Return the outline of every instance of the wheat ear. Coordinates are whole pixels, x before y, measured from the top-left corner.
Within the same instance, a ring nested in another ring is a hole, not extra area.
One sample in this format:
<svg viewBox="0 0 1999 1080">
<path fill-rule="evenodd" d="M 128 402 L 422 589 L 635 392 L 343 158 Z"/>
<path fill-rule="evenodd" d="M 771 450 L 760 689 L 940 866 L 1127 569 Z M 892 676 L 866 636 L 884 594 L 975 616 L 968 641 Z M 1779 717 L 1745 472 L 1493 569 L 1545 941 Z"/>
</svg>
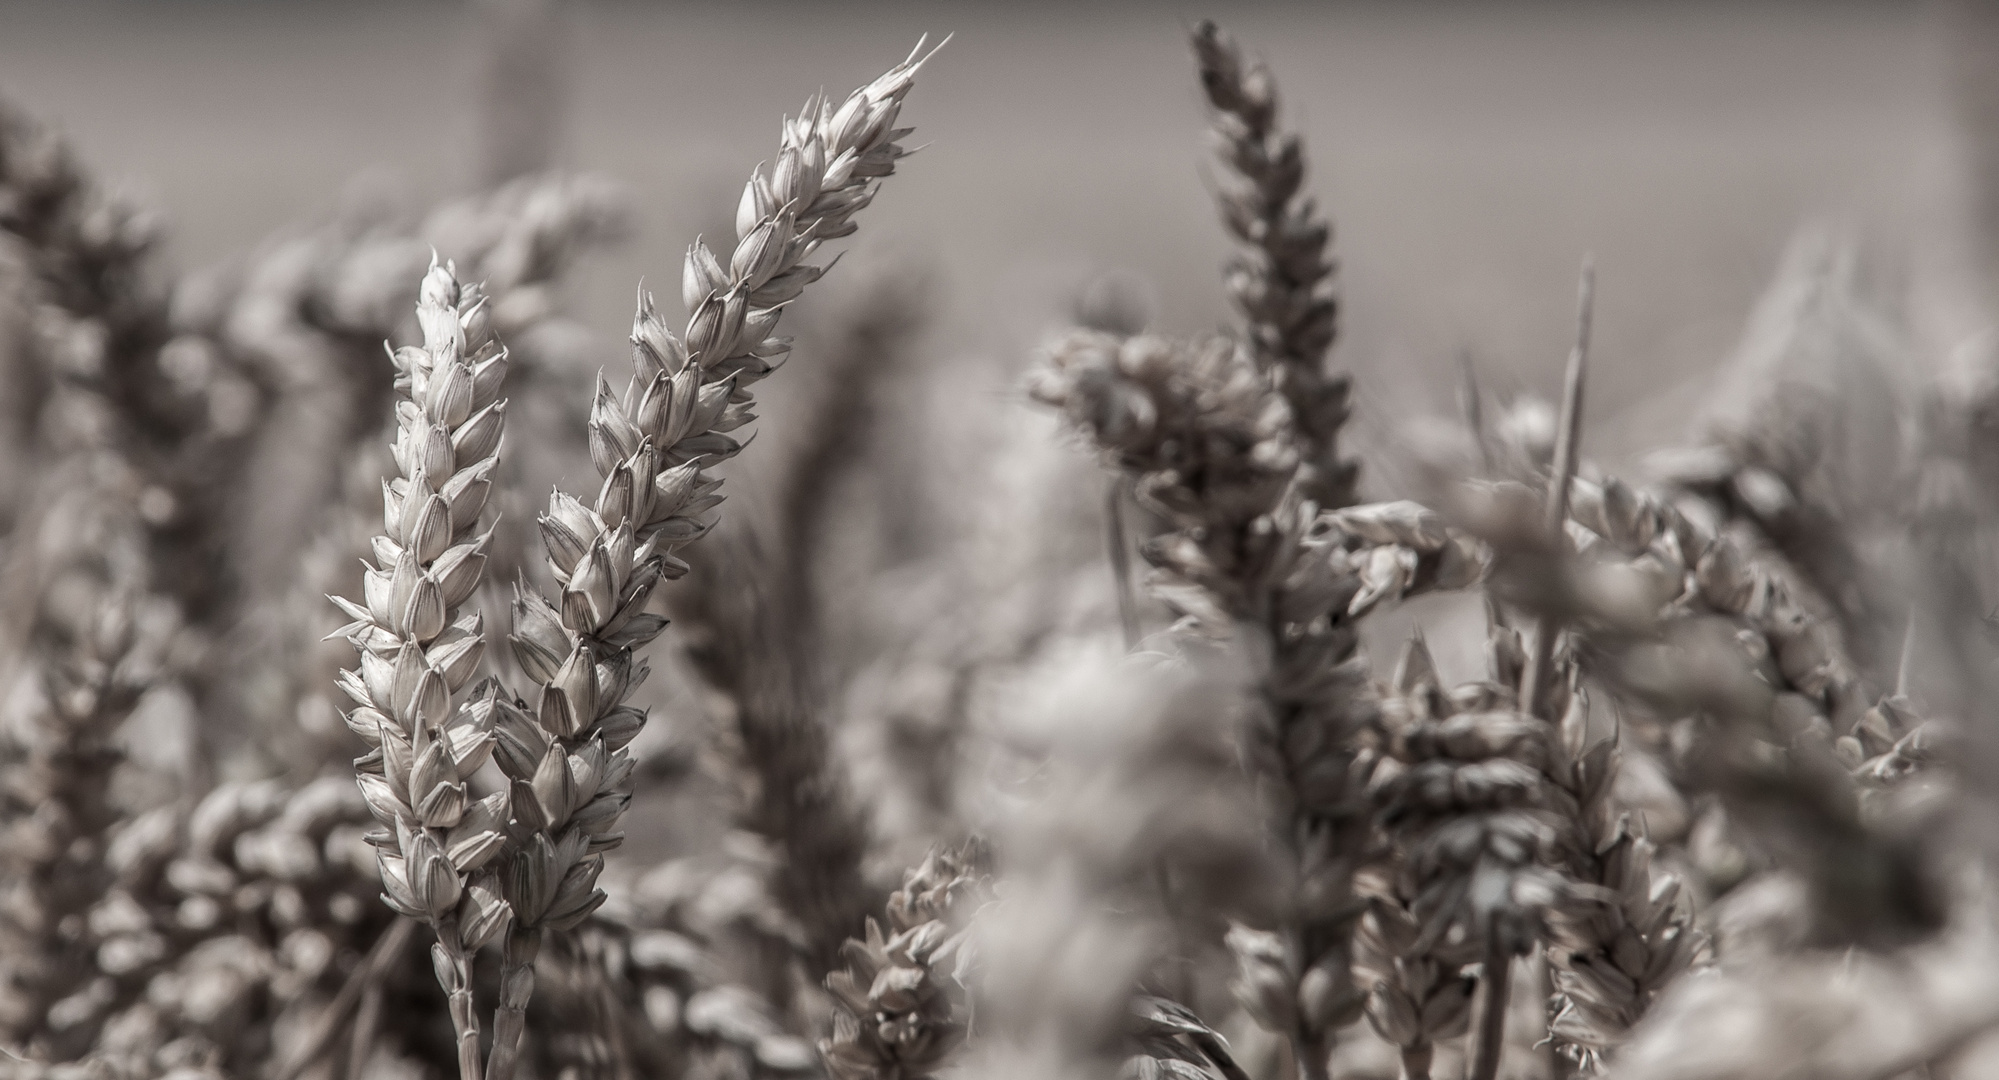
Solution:
<svg viewBox="0 0 1999 1080">
<path fill-rule="evenodd" d="M 1372 777 L 1379 819 L 1396 848 L 1388 880 L 1379 884 L 1363 938 L 1369 954 L 1364 966 L 1376 980 L 1370 989 L 1369 1019 L 1400 1051 L 1410 1080 L 1426 1076 L 1433 1042 L 1464 1027 L 1472 988 L 1461 972 L 1479 962 L 1489 1010 L 1495 1008 L 1491 982 L 1544 934 L 1548 913 L 1567 902 L 1573 891 L 1562 874 L 1576 841 L 1567 801 L 1546 775 L 1553 725 L 1517 709 L 1523 655 L 1517 633 L 1495 622 L 1488 637 L 1490 679 L 1444 691 L 1422 638 L 1409 641 L 1382 704 L 1388 756 Z M 1490 1031 L 1490 1016 L 1479 1016 L 1479 1035 Z"/>
<path fill-rule="evenodd" d="M 1652 866 L 1654 846 L 1628 814 L 1619 812 L 1611 797 L 1618 766 L 1617 742 L 1607 739 L 1588 745 L 1585 740 L 1589 704 L 1581 686 L 1571 686 L 1551 775 L 1569 796 L 1582 839 L 1575 852 L 1573 872 L 1580 881 L 1600 890 L 1590 903 L 1579 904 L 1558 920 L 1547 950 L 1555 992 L 1550 1004 L 1549 1032 L 1558 1049 L 1588 1072 L 1600 1071 L 1607 1055 L 1637 1023 L 1659 991 L 1695 961 L 1706 939 L 1683 910 L 1678 879 Z"/>
<path fill-rule="evenodd" d="M 1276 813 L 1279 832 L 1303 878 L 1298 893 L 1314 898 L 1290 912 L 1280 966 L 1244 953 L 1241 995 L 1262 1022 L 1291 1039 L 1305 1077 L 1322 1077 L 1333 1031 L 1356 1016 L 1360 999 L 1351 986 L 1349 944 L 1355 914 L 1350 882 L 1366 839 L 1357 790 L 1350 782 L 1353 737 L 1369 722 L 1370 705 L 1348 605 L 1361 587 L 1336 543 L 1317 533 L 1312 505 L 1299 500 L 1294 483 L 1300 464 L 1288 407 L 1263 368 L 1231 341 L 1185 342 L 1077 331 L 1052 345 L 1031 389 L 1037 397 L 1060 408 L 1133 478 L 1136 497 L 1166 517 L 1175 530 L 1145 545 L 1144 555 L 1159 571 L 1154 587 L 1168 603 L 1212 634 L 1242 632 L 1269 644 L 1267 669 L 1259 674 L 1266 712 L 1252 748 L 1284 804 Z"/>
<path fill-rule="evenodd" d="M 953 972 L 965 943 L 971 913 L 992 898 L 990 855 L 983 843 L 974 841 L 954 848 L 933 850 L 888 900 L 885 924 L 869 917 L 863 938 L 846 940 L 842 950 L 843 965 L 825 980 L 837 1008 L 831 1036 L 818 1043 L 828 1071 L 837 1080 L 923 1080 L 947 1064 L 969 1031 L 970 1007 Z"/>
<path fill-rule="evenodd" d="M 168 675 L 166 650 L 180 631 L 176 606 L 155 591 L 165 583 L 157 565 L 167 552 L 142 511 L 174 508 L 178 500 L 153 484 L 165 450 L 183 429 L 185 400 L 163 386 L 156 351 L 164 336 L 164 295 L 150 280 L 148 254 L 157 235 L 144 214 L 98 191 L 59 138 L 0 105 L 0 235 L 19 243 L 33 332 L 25 336 L 31 375 L 19 407 L 34 411 L 45 436 L 40 481 L 13 529 L 4 576 L 9 616 L 0 623 L 0 649 L 9 683 L 18 674 L 34 691 L 19 697 L 6 736 L 4 773 L 6 824 L 0 855 L 11 872 L 0 922 L 9 939 L 0 968 L 0 1031 L 31 1054 L 76 1052 L 109 1002 L 95 992 L 80 935 L 62 923 L 97 902 L 111 881 L 102 859 L 107 834 L 118 818 L 109 783 L 120 758 L 115 735 L 143 692 Z"/>
<path fill-rule="evenodd" d="M 498 693 L 490 684 L 459 708 L 456 697 L 477 670 L 485 647 L 482 615 L 467 602 L 481 581 L 490 534 L 476 531 L 490 488 L 504 426 L 505 403 L 498 395 L 508 364 L 505 348 L 492 333 L 484 295 L 476 285 L 460 285 L 450 265 L 433 265 L 424 278 L 417 303 L 424 345 L 397 349 L 396 459 L 400 476 L 384 483 L 384 530 L 373 541 L 374 566 L 365 575 L 363 604 L 332 598 L 353 621 L 338 631 L 359 649 L 360 665 L 341 674 L 340 686 L 356 703 L 346 723 L 375 749 L 355 762 L 360 786 L 375 815 L 391 830 L 377 838 L 385 899 L 400 913 L 425 922 L 437 933 L 432 958 L 458 1037 L 461 1080 L 480 1078 L 479 1026 L 471 984 L 470 955 L 501 932 L 512 914 L 491 875 L 478 873 L 501 851 L 508 814 L 507 791 L 473 800 L 465 783 L 491 755 Z"/>
<path fill-rule="evenodd" d="M 589 422 L 590 455 L 604 481 L 590 506 L 557 491 L 540 523 L 551 569 L 562 589 L 554 601 L 523 591 L 514 603 L 513 655 L 539 689 L 526 713 L 510 710 L 500 733 L 499 763 L 513 783 L 515 823 L 527 837 L 511 854 L 507 893 L 517 918 L 505 948 L 501 1006 L 495 1021 L 494 1079 L 510 1077 L 533 985 L 533 962 L 544 930 L 572 927 L 604 900 L 595 886 L 603 851 L 616 845 L 633 762 L 625 748 L 646 720 L 643 712 L 623 702 L 648 671 L 633 652 L 659 635 L 665 620 L 642 612 L 658 582 L 683 576 L 689 567 L 672 553 L 709 530 L 702 516 L 720 502 L 720 481 L 702 471 L 734 456 L 744 445 L 727 434 L 754 420 L 751 385 L 777 369 L 790 347 L 775 331 L 785 306 L 826 269 L 804 261 L 824 243 L 855 232 L 854 216 L 907 152 L 894 121 L 927 55 L 918 52 L 839 104 L 815 95 L 797 118 L 785 120 L 778 159 L 751 175 L 737 213 L 738 242 L 726 266 L 699 240 L 684 261 L 683 298 L 691 314 L 685 330 L 676 336 L 643 293 L 634 325 L 634 374 L 621 395 L 600 378 Z"/>
<path fill-rule="evenodd" d="M 1237 44 L 1209 20 L 1192 30 L 1191 40 L 1213 119 L 1212 136 L 1217 158 L 1225 171 L 1216 193 L 1224 222 L 1243 249 L 1224 274 L 1227 289 L 1245 323 L 1246 335 L 1259 361 L 1270 369 L 1292 410 L 1301 458 L 1299 484 L 1304 496 L 1325 509 L 1355 503 L 1358 466 L 1339 457 L 1338 434 L 1349 413 L 1350 379 L 1325 370 L 1327 353 L 1337 334 L 1338 303 L 1330 281 L 1335 268 L 1327 253 L 1331 229 L 1310 198 L 1300 195 L 1306 167 L 1300 136 L 1277 127 L 1277 85 L 1266 64 L 1246 63 Z"/>
</svg>

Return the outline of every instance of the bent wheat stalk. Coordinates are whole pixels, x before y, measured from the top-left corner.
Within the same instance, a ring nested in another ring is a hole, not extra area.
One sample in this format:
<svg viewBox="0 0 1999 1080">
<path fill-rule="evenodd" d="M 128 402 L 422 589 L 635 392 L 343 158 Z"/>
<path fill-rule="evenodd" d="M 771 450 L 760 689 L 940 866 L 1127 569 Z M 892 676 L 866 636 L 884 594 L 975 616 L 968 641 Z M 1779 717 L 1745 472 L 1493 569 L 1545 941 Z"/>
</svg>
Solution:
<svg viewBox="0 0 1999 1080">
<path fill-rule="evenodd" d="M 665 620 L 643 612 L 655 586 L 689 571 L 673 553 L 711 528 L 702 515 L 720 503 L 720 482 L 703 471 L 733 457 L 744 445 L 727 434 L 754 420 L 751 385 L 778 369 L 791 344 L 775 333 L 784 308 L 826 269 L 804 261 L 826 242 L 855 232 L 853 218 L 907 152 L 895 121 L 916 74 L 929 57 L 919 51 L 838 105 L 818 95 L 784 125 L 779 157 L 751 175 L 737 213 L 738 241 L 726 265 L 698 239 L 686 256 L 682 295 L 691 315 L 683 332 L 675 334 L 642 292 L 633 332 L 634 372 L 622 395 L 600 378 L 589 422 L 589 446 L 603 484 L 589 506 L 557 490 L 539 523 L 551 570 L 562 588 L 554 599 L 523 591 L 516 599 L 511 641 L 517 662 L 537 686 L 532 706 L 502 708 L 498 761 L 511 780 L 517 841 L 509 855 L 506 883 L 516 922 L 506 939 L 491 1077 L 511 1077 L 534 983 L 533 965 L 544 931 L 572 928 L 605 900 L 595 885 L 605 851 L 617 845 L 633 762 L 626 748 L 645 722 L 645 713 L 624 703 L 649 670 L 634 652 L 660 634 Z"/>
</svg>

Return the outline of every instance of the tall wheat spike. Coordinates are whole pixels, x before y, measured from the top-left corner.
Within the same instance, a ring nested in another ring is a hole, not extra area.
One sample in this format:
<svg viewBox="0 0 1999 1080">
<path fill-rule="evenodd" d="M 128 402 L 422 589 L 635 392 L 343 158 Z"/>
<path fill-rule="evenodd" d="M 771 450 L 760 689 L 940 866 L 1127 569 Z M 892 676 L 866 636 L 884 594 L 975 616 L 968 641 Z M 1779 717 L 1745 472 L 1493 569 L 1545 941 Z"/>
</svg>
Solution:
<svg viewBox="0 0 1999 1080">
<path fill-rule="evenodd" d="M 1271 370 L 1293 413 L 1301 457 L 1299 488 L 1321 508 L 1337 508 L 1356 502 L 1357 465 L 1339 455 L 1338 434 L 1349 414 L 1350 378 L 1326 371 L 1326 356 L 1337 335 L 1338 303 L 1330 280 L 1335 269 L 1326 252 L 1331 230 L 1311 199 L 1300 195 L 1306 172 L 1300 136 L 1277 126 L 1277 84 L 1266 64 L 1246 62 L 1237 43 L 1210 21 L 1201 21 L 1190 35 L 1203 87 L 1213 112 L 1215 154 L 1226 172 L 1215 191 L 1224 222 L 1243 249 L 1224 275 L 1226 287 L 1245 323 L 1246 339 L 1260 362 Z"/>
<path fill-rule="evenodd" d="M 460 1080 L 483 1076 L 470 956 L 503 931 L 513 913 L 492 873 L 479 874 L 502 850 L 508 818 L 508 791 L 473 799 L 465 782 L 492 756 L 498 691 L 491 683 L 462 705 L 456 696 L 477 672 L 485 647 L 483 615 L 467 603 L 481 581 L 491 534 L 478 532 L 503 434 L 506 404 L 498 395 L 509 363 L 505 348 L 493 334 L 485 296 L 476 285 L 461 285 L 449 265 L 432 265 L 417 300 L 424 345 L 396 350 L 398 427 L 394 450 L 400 476 L 383 484 L 383 531 L 374 540 L 373 565 L 364 578 L 364 603 L 333 597 L 353 621 L 339 631 L 360 652 L 359 668 L 341 672 L 340 685 L 357 706 L 346 715 L 348 726 L 375 748 L 356 762 L 361 791 L 388 831 L 378 839 L 385 900 L 401 914 L 427 923 L 435 932 L 434 961 L 458 1037 Z"/>
</svg>

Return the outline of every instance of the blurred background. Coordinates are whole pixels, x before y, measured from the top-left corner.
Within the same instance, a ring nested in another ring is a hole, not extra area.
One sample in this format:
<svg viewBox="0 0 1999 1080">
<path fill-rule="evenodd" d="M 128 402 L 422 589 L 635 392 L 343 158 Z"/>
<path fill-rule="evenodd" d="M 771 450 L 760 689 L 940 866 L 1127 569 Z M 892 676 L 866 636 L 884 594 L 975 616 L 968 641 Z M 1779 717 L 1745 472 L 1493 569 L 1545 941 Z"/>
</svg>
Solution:
<svg viewBox="0 0 1999 1080">
<path fill-rule="evenodd" d="M 618 366 L 634 281 L 677 282 L 680 251 L 696 234 L 725 232 L 745 167 L 767 153 L 779 118 L 821 86 L 839 92 L 907 52 L 921 34 L 954 34 L 909 109 L 929 145 L 872 215 L 854 257 L 923 265 L 931 289 L 925 353 L 986 359 L 985 373 L 1011 371 L 1093 274 L 1134 273 L 1164 330 L 1211 330 L 1226 321 L 1216 274 L 1229 249 L 1208 201 L 1202 107 L 1182 37 L 1191 19 L 1216 16 L 1279 74 L 1289 119 L 1306 137 L 1314 189 L 1334 219 L 1344 308 L 1336 360 L 1358 375 L 1357 443 L 1372 456 L 1409 410 L 1448 411 L 1460 355 L 1470 357 L 1490 388 L 1552 391 L 1569 334 L 1576 267 L 1594 252 L 1601 277 L 1591 439 L 1607 462 L 1673 433 L 1704 376 L 1729 353 L 1792 233 L 1818 222 L 1858 237 L 1873 292 L 1891 298 L 1920 354 L 1939 364 L 1979 330 L 1972 174 L 1979 18 L 1965 9 L 1924 3 L 1535 3 L 659 4 L 576 2 L 527 14 L 529 48 L 500 76 L 490 35 L 521 32 L 518 4 L 492 3 L 80 3 L 0 5 L 0 92 L 69 133 L 87 163 L 138 192 L 168 217 L 172 259 L 187 267 L 218 261 L 288 224 L 360 199 L 423 204 L 503 171 L 475 106 L 490 86 L 507 86 L 542 127 L 515 137 L 518 170 L 549 164 L 606 173 L 628 184 L 636 214 L 633 241 L 578 268 L 573 290 L 578 316 L 601 340 L 602 364 Z M 965 384 L 965 394 L 1010 394 L 1002 376 Z"/>
</svg>

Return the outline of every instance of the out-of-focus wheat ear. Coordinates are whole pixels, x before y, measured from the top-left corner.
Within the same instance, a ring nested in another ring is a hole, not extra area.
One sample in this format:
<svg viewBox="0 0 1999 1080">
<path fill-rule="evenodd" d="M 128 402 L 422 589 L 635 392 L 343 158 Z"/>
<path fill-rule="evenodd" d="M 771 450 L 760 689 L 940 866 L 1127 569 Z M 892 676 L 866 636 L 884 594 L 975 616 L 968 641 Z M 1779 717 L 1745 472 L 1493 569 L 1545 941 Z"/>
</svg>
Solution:
<svg viewBox="0 0 1999 1080">
<path fill-rule="evenodd" d="M 399 475 L 383 484 L 383 530 L 375 537 L 361 602 L 332 598 L 352 621 L 339 631 L 361 654 L 358 668 L 341 673 L 340 685 L 356 705 L 346 716 L 347 725 L 374 748 L 355 763 L 361 790 L 384 829 L 375 836 L 386 903 L 434 928 L 433 964 L 458 1035 L 461 1080 L 481 1077 L 479 1026 L 471 984 L 470 954 L 502 933 L 513 914 L 490 863 L 502 848 L 509 817 L 509 792 L 473 799 L 466 782 L 493 754 L 502 693 L 490 681 L 464 700 L 459 696 L 478 668 L 486 644 L 482 616 L 469 602 L 482 578 L 489 535 L 479 530 L 504 427 L 505 401 L 498 397 L 508 362 L 480 287 L 460 284 L 451 266 L 433 264 L 424 278 L 416 307 L 424 344 L 395 350 L 397 430 L 393 448 Z"/>
<path fill-rule="evenodd" d="M 1367 724 L 1373 706 L 1357 651 L 1354 604 L 1364 590 L 1339 528 L 1321 529 L 1316 508 L 1299 492 L 1300 453 L 1289 407 L 1266 368 L 1233 341 L 1180 342 L 1156 336 L 1076 332 L 1052 343 L 1030 381 L 1030 393 L 1065 412 L 1131 480 L 1139 501 L 1163 516 L 1173 529 L 1141 550 L 1156 569 L 1155 589 L 1166 603 L 1209 636 L 1244 634 L 1274 644 L 1258 678 L 1265 714 L 1250 732 L 1250 755 L 1277 797 L 1276 834 L 1304 877 L 1285 916 L 1283 962 L 1276 968 L 1238 953 L 1245 1007 L 1292 1042 L 1295 1057 L 1312 1080 L 1323 1075 L 1335 1031 L 1357 1017 L 1362 1001 L 1349 976 L 1351 933 L 1359 909 L 1351 900 L 1352 878 L 1366 847 L 1366 818 L 1352 773 L 1356 736 Z"/>
<path fill-rule="evenodd" d="M 0 814 L 0 858 L 11 886 L 0 916 L 0 1035 L 34 1055 L 64 1059 L 83 1050 L 110 1004 L 96 987 L 88 945 L 63 920 L 94 905 L 112 881 L 104 860 L 105 838 L 119 816 L 110 781 L 120 758 L 115 736 L 144 691 L 176 673 L 167 660 L 182 631 L 180 608 L 159 590 L 178 584 L 162 573 L 161 525 L 179 511 L 182 493 L 162 484 L 162 464 L 184 430 L 186 399 L 164 388 L 157 348 L 164 339 L 164 295 L 148 275 L 156 231 L 146 214 L 100 193 L 57 136 L 0 104 L 0 228 L 24 270 L 20 372 L 30 377 L 5 390 L 23 390 L 18 417 L 38 429 L 40 445 L 23 448 L 36 482 L 22 491 L 0 578 L 5 600 L 0 639 L 9 709 Z"/>
<path fill-rule="evenodd" d="M 775 333 L 784 308 L 826 270 L 805 260 L 827 242 L 856 231 L 853 219 L 908 152 L 901 143 L 911 129 L 895 127 L 904 99 L 928 56 L 920 50 L 839 104 L 816 94 L 797 117 L 784 121 L 778 157 L 753 171 L 737 213 L 738 242 L 725 261 L 698 240 L 688 251 L 682 280 L 689 321 L 676 335 L 643 291 L 633 326 L 634 373 L 621 393 L 600 377 L 589 416 L 589 451 L 603 483 L 586 502 L 557 491 L 539 522 L 558 596 L 518 595 L 511 638 L 515 659 L 537 687 L 533 701 L 506 713 L 497 760 L 512 782 L 514 823 L 523 841 L 509 847 L 506 881 L 516 921 L 506 940 L 491 1076 L 508 1080 L 516 1063 L 542 934 L 572 929 L 606 899 L 596 885 L 603 853 L 623 840 L 616 828 L 629 801 L 633 761 L 627 747 L 645 722 L 645 712 L 624 703 L 650 671 L 635 652 L 660 634 L 665 620 L 644 611 L 656 585 L 685 575 L 690 567 L 672 553 L 709 531 L 722 482 L 703 471 L 733 457 L 745 444 L 729 434 L 754 420 L 752 385 L 776 370 L 791 346 Z"/>
<path fill-rule="evenodd" d="M 880 901 L 880 892 L 868 886 L 861 865 L 868 852 L 868 831 L 831 749 L 824 699 L 815 690 L 824 671 L 822 648 L 806 608 L 787 589 L 785 559 L 766 553 L 756 532 L 738 524 L 726 545 L 713 545 L 697 559 L 691 581 L 673 597 L 672 608 L 691 667 L 732 702 L 737 752 L 732 762 L 744 794 L 736 819 L 744 829 L 768 839 L 778 856 L 771 885 L 775 898 L 799 925 L 806 962 L 824 972 L 839 964 L 840 947 Z"/>
<path fill-rule="evenodd" d="M 121 451 L 157 486 L 187 479 L 171 475 L 182 442 L 206 431 L 205 392 L 211 372 L 171 371 L 160 352 L 169 339 L 167 292 L 152 259 L 162 233 L 157 216 L 101 190 L 61 138 L 0 102 L 0 231 L 19 243 L 32 284 L 33 319 L 39 344 L 32 349 L 46 379 L 83 387 L 100 398 Z M 148 523 L 154 530 L 177 521 L 186 508 L 170 505 L 180 493 L 167 486 L 155 497 Z"/>
<path fill-rule="evenodd" d="M 103 857 L 106 837 L 121 815 L 111 796 L 112 772 L 122 758 L 115 737 L 144 691 L 157 682 L 172 619 L 160 620 L 159 601 L 119 586 L 119 574 L 85 551 L 40 562 L 53 587 L 37 598 L 31 641 L 9 667 L 10 680 L 26 680 L 30 693 L 9 692 L 18 714 L 9 718 L 6 763 L 0 774 L 5 786 L 5 831 L 0 833 L 0 863 L 8 872 L 7 906 L 0 918 L 0 940 L 7 946 L 0 962 L 0 1027 L 10 1044 L 37 1055 L 64 1061 L 83 1050 L 108 1004 L 97 995 L 77 994 L 94 976 L 89 944 L 64 931 L 64 919 L 97 903 L 112 882 Z M 73 502 L 40 523 L 99 526 L 116 522 L 86 523 L 92 511 Z M 73 543 L 118 545 L 118 540 L 86 533 L 66 538 Z M 85 502 L 108 497 L 102 489 L 83 488 Z M 75 1002 L 67 1012 L 58 1009 L 63 1000 Z"/>
<path fill-rule="evenodd" d="M 1300 137 L 1277 126 L 1277 83 L 1264 63 L 1247 61 L 1235 41 L 1205 19 L 1191 32 L 1191 42 L 1212 113 L 1214 150 L 1223 171 L 1215 190 L 1224 221 L 1242 250 L 1225 272 L 1225 286 L 1244 322 L 1244 332 L 1259 361 L 1272 369 L 1295 417 L 1302 458 L 1300 484 L 1305 496 L 1327 510 L 1356 502 L 1357 465 L 1339 457 L 1337 436 L 1349 413 L 1350 378 L 1326 371 L 1326 356 L 1337 335 L 1338 303 L 1331 280 L 1335 268 L 1327 252 L 1332 230 L 1309 197 L 1300 195 L 1306 170 Z"/>
<path fill-rule="evenodd" d="M 241 492 L 235 483 L 243 433 L 233 419 L 256 412 L 261 393 L 203 334 L 180 332 L 172 316 L 169 285 L 156 257 L 161 231 L 157 217 L 98 185 L 60 138 L 0 102 L 0 232 L 14 241 L 26 273 L 28 344 L 24 365 L 35 377 L 9 391 L 8 407 L 36 408 L 44 438 L 72 438 L 80 429 L 76 418 L 49 414 L 68 407 L 50 400 L 50 391 L 65 387 L 92 399 L 92 439 L 118 455 L 133 478 L 131 500 L 149 569 L 144 589 L 178 604 L 188 655 L 210 654 L 223 632 L 220 610 L 231 589 L 221 553 L 230 524 L 223 509 Z M 187 665 L 174 673 L 205 709 L 210 700 L 210 664 Z M 41 464 L 62 451 L 45 446 Z M 199 773 L 214 754 L 198 753 Z"/>
<path fill-rule="evenodd" d="M 884 920 L 867 919 L 865 933 L 843 942 L 843 963 L 825 978 L 837 1014 L 830 1036 L 819 1040 L 819 1051 L 833 1080 L 923 1080 L 951 1064 L 970 1032 L 971 1002 L 955 971 L 967 950 L 973 912 L 993 898 L 991 853 L 981 840 L 951 848 L 933 849 L 920 866 L 906 873 L 901 888 L 889 897 Z"/>
<path fill-rule="evenodd" d="M 476 121 L 478 181 L 494 185 L 552 167 L 562 140 L 569 85 L 570 43 L 559 0 L 474 0 L 472 5 L 481 28 Z"/>
</svg>

